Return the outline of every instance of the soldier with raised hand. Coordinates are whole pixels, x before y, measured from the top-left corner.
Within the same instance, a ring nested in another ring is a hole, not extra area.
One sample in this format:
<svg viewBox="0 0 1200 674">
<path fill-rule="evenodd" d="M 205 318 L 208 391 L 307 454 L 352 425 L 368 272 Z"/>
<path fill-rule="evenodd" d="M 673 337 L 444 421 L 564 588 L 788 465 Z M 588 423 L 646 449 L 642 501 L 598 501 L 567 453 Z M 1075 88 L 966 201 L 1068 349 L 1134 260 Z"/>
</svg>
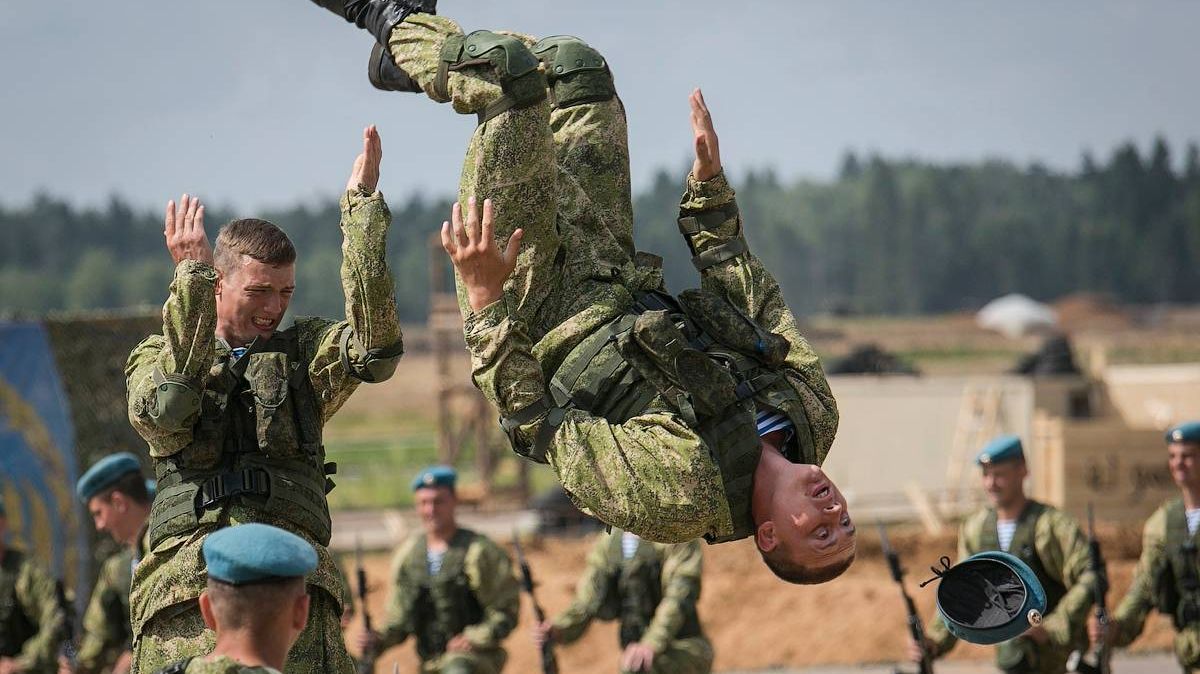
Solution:
<svg viewBox="0 0 1200 674">
<path fill-rule="evenodd" d="M 124 674 L 130 671 L 132 657 L 129 603 L 133 568 L 147 552 L 147 531 L 152 499 L 137 457 L 128 451 L 106 456 L 89 468 L 77 482 L 76 493 L 91 515 L 96 529 L 109 534 L 122 548 L 103 563 L 83 619 L 83 633 L 74 669 L 68 664 L 60 668 L 60 673 L 98 674 L 103 671 Z"/>
<path fill-rule="evenodd" d="M 198 601 L 204 623 L 217 635 L 213 651 L 203 656 L 186 657 L 163 667 L 155 674 L 281 674 L 291 648 L 309 620 L 310 598 L 304 579 L 318 568 L 318 553 L 308 541 L 285 530 L 263 524 L 251 523 L 221 529 L 206 537 L 202 545 L 202 553 L 207 571 L 206 587 Z"/>
<path fill-rule="evenodd" d="M 1093 574 L 1089 571 L 1087 539 L 1071 517 L 1055 508 L 1030 499 L 1025 494 L 1023 484 L 1028 472 L 1021 442 L 1017 436 L 1003 434 L 983 447 L 977 457 L 989 505 L 967 517 L 959 529 L 957 559 L 962 560 L 979 552 L 997 550 L 1012 554 L 1029 566 L 1045 590 L 1046 610 L 1040 625 L 1033 626 L 1022 635 L 997 645 L 996 664 L 1004 672 L 1014 674 L 1059 674 L 1065 671 L 1066 662 L 1072 651 L 1086 647 L 1086 615 L 1093 602 Z M 926 630 L 927 644 L 919 645 L 910 638 L 909 659 L 919 663 L 923 652 L 934 658 L 944 655 L 958 642 L 939 616 L 933 619 Z"/>
<path fill-rule="evenodd" d="M 556 644 L 568 644 L 580 638 L 594 619 L 618 620 L 621 652 L 619 666 L 621 673 L 682 674 L 708 674 L 712 669 L 713 649 L 700 624 L 696 608 L 701 589 L 702 547 L 699 540 L 681 544 L 661 544 L 643 540 L 631 533 L 614 530 L 599 537 L 589 553 L 585 572 L 578 582 L 574 602 L 554 620 L 533 626 L 533 641 L 540 646 L 549 638 Z"/>
<path fill-rule="evenodd" d="M 519 585 L 513 573 L 511 559 L 505 550 L 482 534 L 457 526 L 456 472 L 448 466 L 433 466 L 418 473 L 412 484 L 416 509 L 424 531 L 409 538 L 395 553 L 390 574 L 391 589 L 385 623 L 379 633 L 361 633 L 358 646 L 364 651 L 379 651 L 403 643 L 410 636 L 414 638 L 424 674 L 495 674 L 501 671 L 507 658 L 502 642 L 517 624 L 519 608 Z"/>
<path fill-rule="evenodd" d="M 8 523 L 2 494 L 0 494 L 0 674 L 51 674 L 57 670 L 57 658 L 65 623 L 65 616 L 56 596 L 55 580 L 47 574 L 43 565 L 23 552 L 8 546 Z"/>
<path fill-rule="evenodd" d="M 459 300 L 476 385 L 499 410 L 516 452 L 549 465 L 574 503 L 608 524 L 658 542 L 684 542 L 700 537 L 714 543 L 753 537 L 769 569 L 790 583 L 821 583 L 842 574 L 854 558 L 856 537 L 844 498 L 819 467 L 829 451 L 837 425 L 837 409 L 815 352 L 800 333 L 775 280 L 746 244 L 734 193 L 722 171 L 718 141 L 708 109 L 699 90 L 690 99 L 696 159 L 680 207 L 680 227 L 701 276 L 702 288 L 671 297 L 664 290 L 658 257 L 633 250 L 626 120 L 605 57 L 577 37 L 557 36 L 540 39 L 483 30 L 465 34 L 454 21 L 433 14 L 434 2 L 409 0 L 320 0 L 316 2 L 370 32 L 377 42 L 372 80 L 388 88 L 418 91 L 479 119 L 464 162 L 458 202 L 441 239 L 456 268 Z"/>
<path fill-rule="evenodd" d="M 1200 420 L 1177 425 L 1167 432 L 1168 466 L 1173 480 L 1180 490 L 1180 497 L 1166 502 L 1153 513 L 1144 525 L 1142 551 L 1131 586 L 1115 611 L 1110 614 L 1107 626 L 1103 631 L 1093 615 L 1089 619 L 1089 637 L 1094 645 L 1103 641 L 1107 648 L 1122 648 L 1133 642 L 1143 631 L 1146 618 L 1153 607 L 1171 618 L 1176 631 L 1173 650 L 1185 672 L 1200 668 L 1200 561 L 1197 557 L 1197 531 L 1200 527 Z"/>
<path fill-rule="evenodd" d="M 301 317 L 284 330 L 280 326 L 295 291 L 295 250 L 285 233 L 269 221 L 238 219 L 221 228 L 213 251 L 204 232 L 204 206 L 191 196 L 168 204 L 165 231 L 167 245 L 177 266 L 163 314 L 163 333 L 147 338 L 132 352 L 126 369 L 130 420 L 149 445 L 159 484 L 149 526 L 150 552 L 135 569 L 131 606 L 134 635 L 134 672 L 142 674 L 184 657 L 208 652 L 215 637 L 202 620 L 198 599 L 206 583 L 201 548 L 206 536 L 223 527 L 249 522 L 265 522 L 298 534 L 317 548 L 320 565 L 308 579 L 312 600 L 308 626 L 291 651 L 288 672 L 351 672 L 353 668 L 340 631 L 343 587 L 328 549 L 331 525 L 326 497 L 336 465 L 325 462 L 322 427 L 362 382 L 379 382 L 391 376 L 403 349 L 385 248 L 390 213 L 377 187 L 382 145 L 373 125 L 363 131 L 362 146 L 341 201 L 341 228 L 344 236 L 341 280 L 346 302 L 345 321 Z"/>
</svg>

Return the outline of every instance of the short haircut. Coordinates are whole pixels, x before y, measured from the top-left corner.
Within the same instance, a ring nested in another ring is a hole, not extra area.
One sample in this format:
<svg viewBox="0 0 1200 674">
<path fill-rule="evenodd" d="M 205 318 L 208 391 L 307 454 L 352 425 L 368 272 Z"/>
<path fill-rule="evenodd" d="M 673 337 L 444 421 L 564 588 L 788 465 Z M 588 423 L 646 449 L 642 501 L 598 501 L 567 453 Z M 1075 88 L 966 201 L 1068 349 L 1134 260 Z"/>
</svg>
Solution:
<svg viewBox="0 0 1200 674">
<path fill-rule="evenodd" d="M 760 550 L 761 556 L 768 567 L 778 578 L 792 584 L 807 585 L 821 584 L 832 580 L 843 574 L 851 566 L 857 553 L 851 553 L 846 559 L 837 561 L 820 567 L 810 567 L 786 558 L 781 547 L 769 554 Z"/>
<path fill-rule="evenodd" d="M 217 236 L 214 254 L 214 266 L 223 273 L 229 273 L 239 264 L 241 255 L 246 255 L 260 262 L 273 266 L 293 264 L 296 259 L 296 250 L 288 236 L 278 227 L 269 221 L 251 218 L 232 220 L 222 227 Z"/>
<path fill-rule="evenodd" d="M 138 504 L 145 505 L 150 504 L 152 500 L 146 486 L 146 482 L 140 470 L 127 473 L 116 480 L 112 485 L 96 495 L 106 502 L 111 500 L 112 494 L 119 492 Z"/>
<path fill-rule="evenodd" d="M 209 577 L 207 583 L 207 590 L 218 625 L 223 629 L 255 631 L 270 627 L 272 622 L 279 613 L 287 609 L 292 601 L 306 592 L 305 578 L 301 577 L 283 578 L 241 585 L 234 585 Z"/>
</svg>

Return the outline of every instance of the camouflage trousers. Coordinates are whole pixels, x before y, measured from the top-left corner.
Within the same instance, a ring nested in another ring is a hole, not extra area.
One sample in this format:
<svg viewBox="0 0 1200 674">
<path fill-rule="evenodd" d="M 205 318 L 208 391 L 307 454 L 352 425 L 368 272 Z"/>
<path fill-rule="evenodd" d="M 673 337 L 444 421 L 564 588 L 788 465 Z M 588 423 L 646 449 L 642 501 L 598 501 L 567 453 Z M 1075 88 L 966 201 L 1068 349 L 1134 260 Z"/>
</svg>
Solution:
<svg viewBox="0 0 1200 674">
<path fill-rule="evenodd" d="M 438 657 L 422 662 L 420 668 L 421 674 L 499 674 L 503 668 L 507 658 L 505 651 L 501 649 L 491 649 L 491 650 L 468 653 L 446 653 Z"/>
<path fill-rule="evenodd" d="M 705 637 L 692 637 L 672 641 L 664 652 L 655 656 L 649 674 L 709 674 L 712 670 L 714 655 L 711 644 Z M 626 674 L 623 669 L 621 674 Z"/>
<path fill-rule="evenodd" d="M 150 674 L 167 665 L 186 658 L 207 655 L 215 646 L 215 632 L 206 628 L 197 601 L 191 601 L 174 610 L 161 611 L 147 622 L 142 633 L 135 641 L 132 674 Z M 340 674 L 354 674 L 354 665 L 345 647 L 337 603 L 326 591 L 309 585 L 311 600 L 308 623 L 289 652 L 285 670 L 289 674 L 321 674 L 329 672 Z"/>
</svg>

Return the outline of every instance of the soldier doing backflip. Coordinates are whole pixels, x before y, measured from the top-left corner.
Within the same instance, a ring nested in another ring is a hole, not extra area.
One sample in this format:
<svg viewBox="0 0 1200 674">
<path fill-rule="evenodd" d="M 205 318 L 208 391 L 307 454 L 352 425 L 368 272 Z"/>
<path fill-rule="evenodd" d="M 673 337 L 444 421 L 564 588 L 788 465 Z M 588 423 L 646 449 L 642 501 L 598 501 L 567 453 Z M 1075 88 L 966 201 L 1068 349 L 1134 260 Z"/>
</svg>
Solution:
<svg viewBox="0 0 1200 674">
<path fill-rule="evenodd" d="M 340 628 L 343 586 L 327 548 L 331 524 L 326 498 L 334 465 L 325 463 L 321 429 L 361 382 L 379 382 L 390 377 L 403 350 L 391 279 L 385 259 L 385 240 L 391 217 L 377 187 L 381 146 L 375 128 L 369 126 L 341 203 L 341 226 L 344 236 L 341 281 L 346 300 L 346 320 L 299 318 L 287 329 L 279 329 L 295 288 L 295 250 L 287 236 L 272 223 L 254 219 L 235 220 L 222 228 L 212 250 L 203 229 L 204 207 L 186 194 L 178 205 L 168 204 L 164 236 L 177 267 L 163 314 L 163 333 L 146 338 L 130 355 L 127 372 L 129 418 L 149 445 L 159 482 L 149 524 L 150 552 L 135 569 L 131 601 L 135 673 L 147 673 L 165 664 L 210 651 L 215 637 L 203 621 L 197 601 L 207 582 L 201 548 L 207 535 L 226 526 L 250 522 L 272 524 L 301 536 L 316 548 L 320 564 L 307 580 L 312 599 L 307 626 L 289 655 L 288 672 L 352 672 Z"/>
<path fill-rule="evenodd" d="M 557 36 L 540 40 L 482 30 L 464 35 L 454 21 L 432 14 L 434 3 L 388 0 L 318 0 L 319 4 L 372 33 L 377 42 L 371 79 L 388 88 L 418 91 L 480 119 L 464 160 L 459 202 L 441 237 L 454 265 L 475 383 L 497 408 L 518 453 L 550 464 L 574 502 L 610 525 L 658 542 L 684 542 L 702 536 L 711 543 L 753 537 L 767 564 L 780 578 L 799 583 L 825 582 L 846 570 L 855 555 L 855 533 L 842 495 L 818 466 L 825 460 L 837 426 L 837 409 L 815 353 L 801 335 L 774 279 L 747 247 L 734 194 L 722 172 L 716 135 L 700 92 L 692 95 L 696 158 L 681 207 L 680 225 L 702 277 L 702 290 L 666 295 L 655 257 L 633 250 L 626 121 L 605 58 L 577 37 Z"/>
</svg>

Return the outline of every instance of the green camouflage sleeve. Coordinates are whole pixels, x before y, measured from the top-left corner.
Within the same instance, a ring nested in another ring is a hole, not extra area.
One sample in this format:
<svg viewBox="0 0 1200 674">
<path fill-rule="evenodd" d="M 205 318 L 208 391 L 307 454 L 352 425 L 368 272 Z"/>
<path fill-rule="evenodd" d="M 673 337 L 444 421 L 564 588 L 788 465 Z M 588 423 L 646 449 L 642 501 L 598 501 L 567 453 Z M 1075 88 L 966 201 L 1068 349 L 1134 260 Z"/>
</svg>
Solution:
<svg viewBox="0 0 1200 674">
<path fill-rule="evenodd" d="M 1073 645 L 1084 632 L 1087 614 L 1093 603 L 1094 574 L 1088 569 L 1089 558 L 1087 540 L 1075 520 L 1061 511 L 1052 508 L 1040 518 L 1035 536 L 1035 546 L 1039 557 L 1048 575 L 1061 580 L 1067 591 L 1054 610 L 1043 619 L 1042 626 L 1053 644 L 1062 647 Z"/>
<path fill-rule="evenodd" d="M 585 571 L 578 582 L 572 604 L 553 621 L 556 642 L 564 644 L 569 644 L 579 639 L 584 633 L 599 611 L 604 598 L 608 569 L 606 554 L 613 534 L 609 533 L 598 537 L 588 554 Z"/>
<path fill-rule="evenodd" d="M 133 426 L 149 444 L 151 457 L 172 456 L 191 441 L 191 429 L 162 428 L 150 415 L 150 410 L 155 401 L 155 371 L 167 378 L 179 378 L 200 392 L 212 361 L 216 320 L 215 299 L 216 271 L 210 264 L 186 259 L 177 265 L 170 289 L 170 294 L 163 308 L 163 334 L 149 337 L 136 347 L 129 357 L 126 367 L 129 418 Z"/>
<path fill-rule="evenodd" d="M 407 639 L 414 630 L 414 621 L 413 609 L 416 597 L 417 586 L 404 576 L 404 563 L 413 552 L 417 537 L 413 536 L 404 542 L 397 550 L 393 557 L 389 577 L 391 584 L 391 590 L 387 605 L 384 624 L 381 630 L 380 651 L 402 643 Z"/>
<path fill-rule="evenodd" d="M 951 651 L 957 643 L 957 639 L 949 630 L 940 614 L 935 613 L 928 623 L 926 630 L 926 637 L 932 646 L 934 658 L 940 657 Z M 978 522 L 979 517 L 970 517 L 963 522 L 959 529 L 955 561 L 956 563 L 965 559 L 970 556 L 970 541 L 972 537 L 972 530 Z"/>
<path fill-rule="evenodd" d="M 381 382 L 391 376 L 403 350 L 402 332 L 397 317 L 393 281 L 386 262 L 386 237 L 392 217 L 381 192 L 350 191 L 341 197 L 341 227 L 343 235 L 341 278 L 345 300 L 346 322 L 316 321 L 302 330 L 301 340 L 315 345 L 310 352 L 314 354 L 309 370 L 315 393 L 322 406 L 323 420 L 327 421 L 345 402 L 361 381 Z"/>
<path fill-rule="evenodd" d="M 700 597 L 703 555 L 699 539 L 691 542 L 669 546 L 665 553 L 662 570 L 662 598 L 649 625 L 642 637 L 641 642 L 651 647 L 657 655 L 666 650 L 683 624 L 689 609 L 694 609 Z"/>
<path fill-rule="evenodd" d="M 25 671 L 56 671 L 58 652 L 65 626 L 65 616 L 57 600 L 55 580 L 32 560 L 26 559 L 19 573 L 16 585 L 16 598 L 26 615 L 34 618 L 38 628 L 37 633 L 23 644 L 20 653 L 13 659 Z"/>
<path fill-rule="evenodd" d="M 489 539 L 478 537 L 468 550 L 465 562 L 465 570 L 471 587 L 483 610 L 483 617 L 481 622 L 465 627 L 462 633 L 475 648 L 498 648 L 517 624 L 519 613 L 519 584 L 513 572 L 511 560 L 507 552 Z"/>
<path fill-rule="evenodd" d="M 1142 551 L 1134 573 L 1132 583 L 1127 593 L 1110 617 L 1107 636 L 1109 647 L 1120 648 L 1129 645 L 1141 634 L 1147 617 L 1154 605 L 1153 586 L 1155 570 L 1161 567 L 1165 553 L 1166 523 L 1166 508 L 1160 508 L 1147 519 L 1143 529 Z"/>
<path fill-rule="evenodd" d="M 666 412 L 644 413 L 617 425 L 578 409 L 570 409 L 554 436 L 547 457 L 561 484 L 576 504 L 609 525 L 635 533 L 648 540 L 671 543 L 684 542 L 722 529 L 730 518 L 719 470 L 696 432 L 675 415 Z M 545 395 L 545 378 L 532 349 L 525 325 L 510 314 L 503 299 L 467 316 L 465 323 L 466 343 L 471 352 L 475 384 L 505 417 L 511 416 Z M 537 427 L 529 424 L 521 432 Z"/>
<path fill-rule="evenodd" d="M 124 577 L 117 566 L 123 564 L 127 567 L 131 561 L 131 551 L 123 551 L 108 558 L 102 567 L 83 617 L 83 633 L 77 657 L 79 674 L 98 674 L 112 665 L 122 652 L 129 649 L 129 615 L 117 615 L 114 593 L 129 593 L 127 582 L 122 588 Z"/>
<path fill-rule="evenodd" d="M 746 250 L 736 256 L 709 266 L 701 272 L 702 287 L 724 297 L 766 329 L 785 338 L 790 346 L 786 361 L 791 371 L 791 379 L 803 399 L 819 462 L 827 455 L 837 429 L 838 415 L 835 401 L 816 353 L 800 332 L 776 280 L 756 256 Z M 685 231 L 685 237 L 694 254 L 699 255 L 743 241 L 743 219 L 736 207 L 735 193 L 722 172 L 708 181 L 698 181 L 690 173 L 680 207 L 680 219 L 706 216 L 712 219 L 691 233 Z"/>
</svg>

